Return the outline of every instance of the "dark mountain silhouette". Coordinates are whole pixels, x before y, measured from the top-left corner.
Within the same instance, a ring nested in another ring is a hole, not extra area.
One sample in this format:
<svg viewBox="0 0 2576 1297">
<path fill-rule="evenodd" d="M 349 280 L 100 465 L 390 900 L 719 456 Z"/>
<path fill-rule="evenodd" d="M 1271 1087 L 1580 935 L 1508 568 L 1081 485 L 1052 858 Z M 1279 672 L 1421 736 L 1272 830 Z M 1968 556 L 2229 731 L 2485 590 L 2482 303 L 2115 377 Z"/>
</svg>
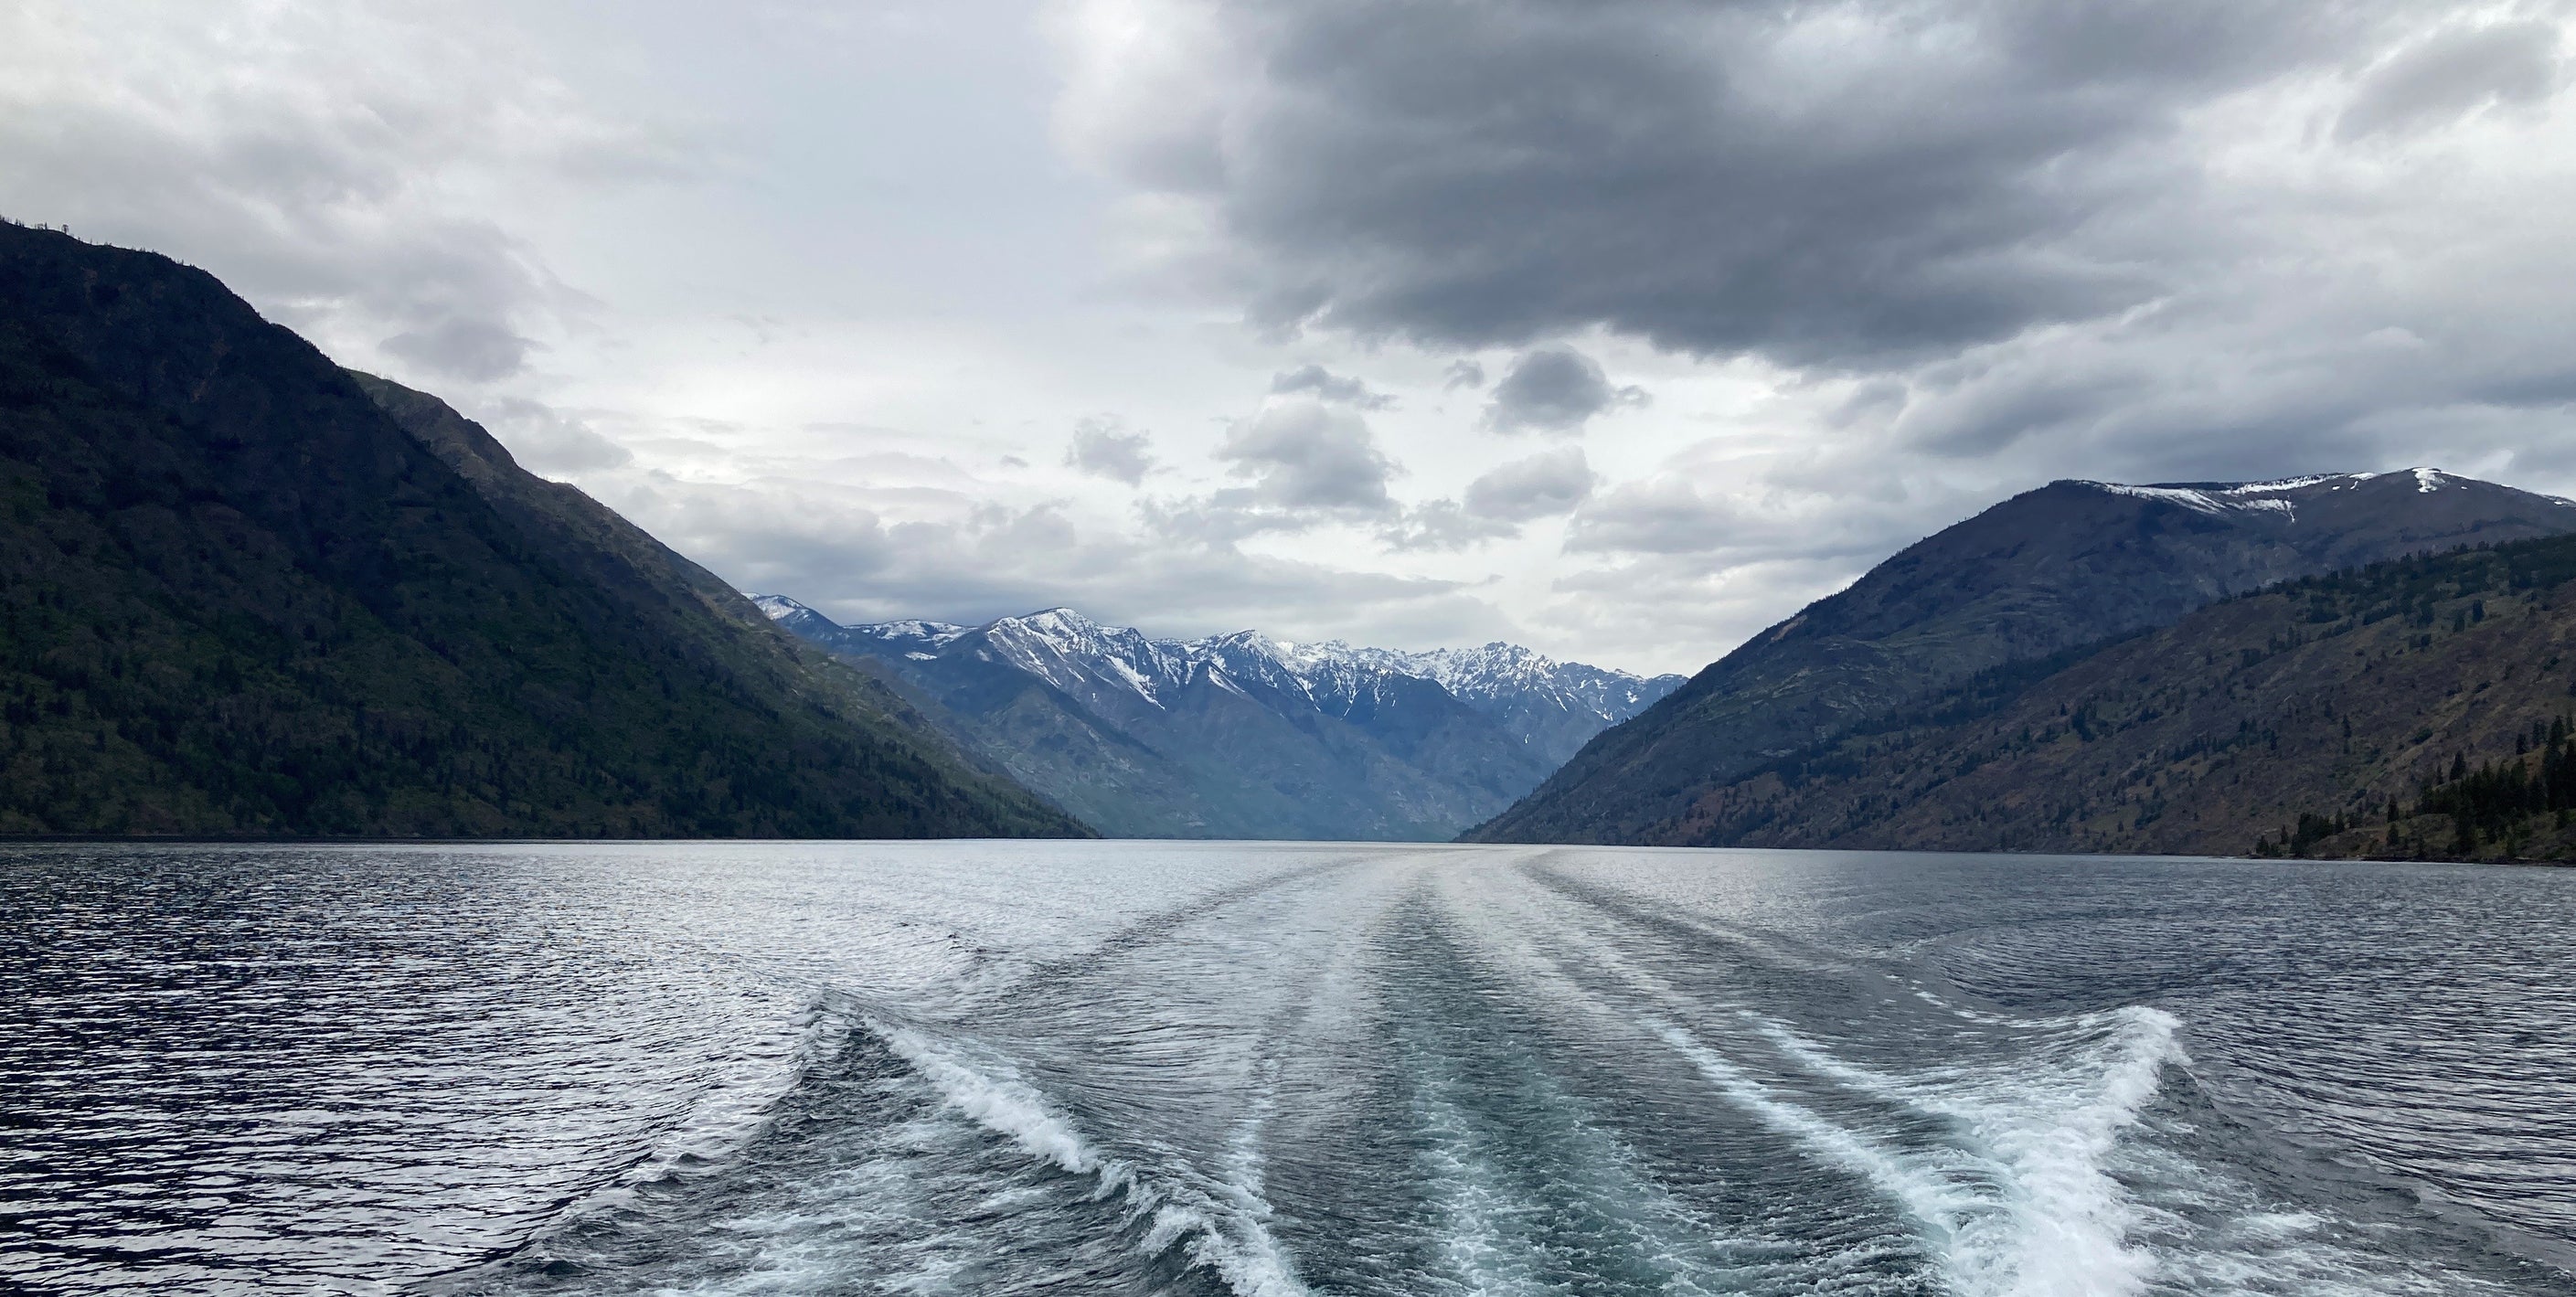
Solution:
<svg viewBox="0 0 2576 1297">
<path fill-rule="evenodd" d="M 292 332 L 266 322 L 209 275 L 152 254 L 90 246 L 58 233 L 0 225 L 0 832 L 241 835 L 892 836 L 1078 834 L 1083 827 L 1023 789 L 976 768 L 889 691 L 783 636 L 721 583 L 572 488 L 526 475 L 490 437 L 430 397 L 340 370 Z"/>
<path fill-rule="evenodd" d="M 1682 814 L 1639 835 L 1658 844 L 2463 858 L 2576 856 L 2576 748 L 2576 536 L 2389 562 L 2219 602 L 2171 626 L 2053 661 L 2003 669 L 1699 794 Z"/>
<path fill-rule="evenodd" d="M 1529 797 L 1468 835 L 1484 841 L 1637 842 L 1689 813 L 1703 796 L 1767 765 L 1988 672 L 2168 624 L 2218 599 L 2288 579 L 2465 543 L 2497 543 L 2576 531 L 2576 503 L 2428 470 L 2257 483 L 2138 487 L 2064 480 L 2019 496 L 1910 547 L 1836 594 L 1755 637 L 1634 720 L 1603 732 Z"/>
</svg>

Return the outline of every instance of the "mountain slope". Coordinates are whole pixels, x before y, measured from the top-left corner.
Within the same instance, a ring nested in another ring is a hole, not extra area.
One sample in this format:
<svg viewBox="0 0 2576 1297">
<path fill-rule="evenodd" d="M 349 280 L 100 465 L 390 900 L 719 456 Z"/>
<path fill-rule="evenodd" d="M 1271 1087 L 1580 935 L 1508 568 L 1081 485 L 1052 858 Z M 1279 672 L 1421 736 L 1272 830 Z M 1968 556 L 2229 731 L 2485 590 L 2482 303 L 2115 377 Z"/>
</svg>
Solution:
<svg viewBox="0 0 2576 1297">
<path fill-rule="evenodd" d="M 1437 839 L 1494 813 L 1551 769 L 1550 749 L 1592 717 L 1586 736 L 1680 682 L 1676 677 L 1650 681 L 1492 645 L 1455 660 L 1330 644 L 1281 644 L 1251 632 L 1186 642 L 1150 638 L 1132 629 L 1102 626 L 1062 609 L 970 627 L 915 621 L 844 627 L 789 599 L 763 595 L 756 602 L 784 628 L 886 674 L 971 747 L 1103 830 L 1125 836 Z"/>
<path fill-rule="evenodd" d="M 494 442 L 426 397 L 369 382 L 419 428 L 416 436 L 306 342 L 263 320 L 208 275 L 150 254 L 92 247 L 60 234 L 0 225 L 0 832 L 220 835 L 895 835 L 1081 833 L 1080 825 L 1008 782 L 978 772 L 881 687 L 794 645 L 706 575 L 570 488 L 526 476 Z"/>
<path fill-rule="evenodd" d="M 2221 602 L 2165 628 L 2056 663 L 1990 675 L 1920 708 L 1785 758 L 1698 797 L 1679 815 L 1639 835 L 1657 844 L 2239 854 L 2288 848 L 2307 855 L 2575 855 L 2576 759 L 2565 746 L 2576 701 L 2576 536 L 2393 562 Z"/>
<path fill-rule="evenodd" d="M 2269 483 L 2140 487 L 2066 480 L 2019 496 L 1906 549 L 1837 594 L 1753 638 L 1629 724 L 1604 732 L 1532 795 L 1469 836 L 1486 841 L 1637 841 L 1706 792 L 1788 754 L 1984 672 L 2173 622 L 2214 600 L 2281 580 L 2463 543 L 2504 542 L 2576 531 L 2576 504 L 2425 469 L 2391 474 L 2348 474 Z"/>
</svg>

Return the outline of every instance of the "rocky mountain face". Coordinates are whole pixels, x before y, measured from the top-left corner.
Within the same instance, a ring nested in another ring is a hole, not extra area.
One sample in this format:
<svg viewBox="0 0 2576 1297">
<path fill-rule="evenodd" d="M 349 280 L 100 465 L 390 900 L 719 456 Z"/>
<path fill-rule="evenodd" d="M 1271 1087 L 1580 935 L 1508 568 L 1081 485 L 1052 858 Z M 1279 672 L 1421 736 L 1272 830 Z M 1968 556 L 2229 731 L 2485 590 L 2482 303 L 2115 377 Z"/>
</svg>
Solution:
<svg viewBox="0 0 2576 1297">
<path fill-rule="evenodd" d="M 2260 483 L 2139 486 L 2066 480 L 2023 494 L 1910 547 L 1839 592 L 1751 639 L 1631 722 L 1602 733 L 1529 797 L 1469 835 L 1485 841 L 1638 842 L 1688 814 L 1704 795 L 1786 757 L 1988 673 L 2171 623 L 2221 598 L 2290 579 L 2463 544 L 2495 544 L 2576 531 L 2576 503 L 2426 469 L 2383 474 L 2345 474 Z"/>
<path fill-rule="evenodd" d="M 895 836 L 1081 834 L 1084 826 L 968 758 L 890 690 L 782 634 L 723 584 L 577 491 L 527 475 L 491 437 L 431 397 L 339 369 L 293 333 L 264 321 L 210 276 L 155 255 L 89 246 L 61 234 L 0 224 L 0 832 L 217 836 Z"/>
<path fill-rule="evenodd" d="M 2576 536 L 2401 560 L 2298 582 L 2208 606 L 2167 627 L 2052 661 L 1992 672 L 1707 790 L 1639 839 L 1658 844 L 2428 858 L 2576 858 L 2576 740 Z"/>
<path fill-rule="evenodd" d="M 916 620 L 845 627 L 784 596 L 758 596 L 754 602 L 780 626 L 832 652 L 880 671 L 974 750 L 1113 836 L 1441 840 L 1499 810 L 1540 781 L 1562 753 L 1678 686 L 1680 677 L 1649 679 L 1549 659 L 1511 645 L 1419 655 L 1338 644 L 1282 644 L 1252 631 L 1194 641 L 1160 640 L 1058 609 L 971 627 Z"/>
</svg>

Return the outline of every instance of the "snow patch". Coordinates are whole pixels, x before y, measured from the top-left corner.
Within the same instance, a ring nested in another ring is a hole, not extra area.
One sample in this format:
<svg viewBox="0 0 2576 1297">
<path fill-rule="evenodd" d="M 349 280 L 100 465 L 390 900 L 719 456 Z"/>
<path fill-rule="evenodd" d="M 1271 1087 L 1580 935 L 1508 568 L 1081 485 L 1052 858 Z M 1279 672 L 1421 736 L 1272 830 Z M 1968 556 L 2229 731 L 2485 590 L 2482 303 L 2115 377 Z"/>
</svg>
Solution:
<svg viewBox="0 0 2576 1297">
<path fill-rule="evenodd" d="M 2221 489 L 2217 494 L 2233 496 L 2268 493 L 2303 489 L 2319 485 L 2367 477 L 2368 475 L 2331 474 L 2298 477 L 2241 484 Z"/>
<path fill-rule="evenodd" d="M 2223 515 L 2228 507 L 2203 492 L 2191 488 L 2147 486 L 2102 482 L 2087 482 L 2083 484 L 2114 494 L 2163 501 L 2214 516 Z"/>
</svg>

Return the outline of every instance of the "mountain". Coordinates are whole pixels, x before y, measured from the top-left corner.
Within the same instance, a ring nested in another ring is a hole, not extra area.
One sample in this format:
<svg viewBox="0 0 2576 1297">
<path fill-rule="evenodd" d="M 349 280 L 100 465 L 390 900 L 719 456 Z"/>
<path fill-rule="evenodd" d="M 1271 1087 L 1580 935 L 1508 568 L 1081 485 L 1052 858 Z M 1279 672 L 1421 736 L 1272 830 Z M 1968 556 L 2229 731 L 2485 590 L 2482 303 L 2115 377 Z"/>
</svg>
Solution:
<svg viewBox="0 0 2576 1297">
<path fill-rule="evenodd" d="M 572 488 L 530 477 L 485 433 L 430 397 L 340 369 L 291 332 L 266 322 L 212 277 L 159 256 L 87 245 L 62 234 L 0 224 L 0 832 L 217 836 L 894 836 L 1080 834 L 1082 825 L 972 761 L 885 687 L 784 636 L 724 585 Z"/>
<path fill-rule="evenodd" d="M 1292 647 L 1292 652 L 1323 658 L 1351 657 L 1376 669 L 1428 679 L 1503 726 L 1553 768 L 1571 758 L 1593 735 L 1632 717 L 1685 683 L 1679 674 L 1650 677 L 1553 659 L 1524 647 L 1497 641 L 1479 647 L 1411 653 L 1376 649 L 1354 649 L 1336 642 L 1314 647 Z"/>
<path fill-rule="evenodd" d="M 1699 793 L 1681 814 L 1639 835 L 1657 844 L 2405 857 L 2576 857 L 2576 757 L 2568 732 L 2576 711 L 2576 536 L 2401 560 L 2297 582 L 2205 607 L 2172 626 L 2049 662 L 1989 674 L 1912 708 Z"/>
<path fill-rule="evenodd" d="M 1251 631 L 1193 641 L 1163 640 L 1058 609 L 972 627 L 918 620 L 844 627 L 789 598 L 758 595 L 755 603 L 782 627 L 834 653 L 882 672 L 968 746 L 1109 834 L 1144 837 L 1443 839 L 1499 810 L 1540 781 L 1562 753 L 1680 684 L 1678 676 L 1651 680 L 1548 659 L 1510 645 L 1419 655 L 1339 644 L 1283 644 Z"/>
<path fill-rule="evenodd" d="M 1468 835 L 1484 841 L 1637 842 L 1686 813 L 1702 796 L 1774 761 L 1987 672 L 2172 623 L 2215 600 L 2285 580 L 2461 544 L 2508 542 L 2576 531 L 2576 503 L 2427 469 L 2236 484 L 2129 485 L 2064 480 L 2016 497 L 1905 549 L 1844 589 L 1753 638 L 1632 721 L 1603 732 L 1529 797 Z"/>
</svg>

